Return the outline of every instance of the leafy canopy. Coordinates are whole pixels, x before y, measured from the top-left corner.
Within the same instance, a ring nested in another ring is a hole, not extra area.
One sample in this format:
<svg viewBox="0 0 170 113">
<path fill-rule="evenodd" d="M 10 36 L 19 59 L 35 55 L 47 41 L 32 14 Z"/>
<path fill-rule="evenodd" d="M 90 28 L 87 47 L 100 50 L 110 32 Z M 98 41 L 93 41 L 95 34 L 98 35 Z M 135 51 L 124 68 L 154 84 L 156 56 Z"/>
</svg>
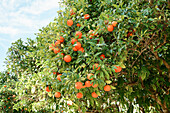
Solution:
<svg viewBox="0 0 170 113">
<path fill-rule="evenodd" d="M 158 0 L 154 2 L 145 0 L 146 1 L 136 0 L 128 0 L 124 1 L 120 0 L 66 0 L 61 3 L 66 6 L 64 10 L 58 11 L 58 18 L 57 18 L 47 26 L 41 29 L 37 36 L 36 40 L 28 39 L 26 43 L 24 43 L 20 40 L 14 43 L 10 49 L 9 47 L 7 62 L 8 71 L 18 77 L 15 90 L 18 97 L 18 103 L 12 107 L 17 110 L 27 106 L 29 112 L 51 111 L 62 112 L 60 111 L 77 112 L 75 111 L 84 112 L 133 112 L 133 109 L 144 112 L 169 112 L 169 82 L 170 78 L 169 74 L 170 70 L 169 61 L 169 39 L 168 9 L 169 9 L 168 3 L 164 0 Z M 85 87 L 78 90 L 75 86 L 76 82 L 81 82 L 83 86 L 87 86 L 86 83 L 89 79 L 87 77 L 90 73 L 94 74 L 90 78 L 90 84 L 98 84 L 97 88 L 91 87 Z M 80 52 L 78 48 L 77 42 L 72 44 L 71 41 L 73 38 L 80 42 L 82 48 Z M 117 23 L 113 30 L 107 26 L 112 25 L 112 23 L 114 21 Z M 104 88 L 107 84 L 111 87 L 111 91 L 106 91 Z M 65 62 L 67 58 L 64 57 L 67 55 L 71 56 L 71 61 Z M 80 31 L 82 35 L 80 39 L 80 34 L 76 36 L 76 31 Z M 56 99 L 55 94 L 61 94 L 61 97 L 57 98 Z M 72 102 L 72 106 L 68 105 L 67 101 Z M 101 68 L 95 67 L 96 63 Z M 118 73 L 117 71 L 119 66 L 121 67 Z M 99 57 L 104 53 L 104 57 Z M 45 90 L 48 86 L 49 90 Z M 68 22 L 69 19 L 73 20 Z M 58 80 L 59 77 L 62 81 Z M 83 98 L 77 98 L 77 96 Z"/>
</svg>

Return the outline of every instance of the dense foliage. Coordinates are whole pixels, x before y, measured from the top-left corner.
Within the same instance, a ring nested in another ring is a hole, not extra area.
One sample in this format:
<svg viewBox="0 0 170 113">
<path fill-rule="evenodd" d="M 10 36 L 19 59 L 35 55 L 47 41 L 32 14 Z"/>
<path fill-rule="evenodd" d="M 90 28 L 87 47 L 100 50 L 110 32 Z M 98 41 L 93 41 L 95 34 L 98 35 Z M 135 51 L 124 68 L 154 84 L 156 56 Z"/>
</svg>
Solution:
<svg viewBox="0 0 170 113">
<path fill-rule="evenodd" d="M 168 11 L 170 7 L 166 0 L 158 0 L 153 2 L 153 0 L 96 0 L 66 0 L 61 3 L 66 6 L 64 10 L 58 11 L 58 17 L 47 26 L 41 29 L 37 36 L 36 40 L 29 39 L 24 43 L 21 39 L 12 44 L 11 48 L 9 48 L 7 62 L 8 72 L 17 77 L 17 81 L 15 83 L 15 90 L 17 101 L 15 105 L 14 103 L 13 109 L 17 110 L 27 108 L 27 112 L 39 112 L 43 111 L 54 112 L 100 112 L 106 112 L 110 113 L 115 112 L 126 112 L 130 113 L 135 111 L 140 112 L 161 112 L 168 113 L 170 110 L 170 104 L 168 100 L 170 100 L 169 92 L 170 88 L 170 73 L 169 38 L 169 15 Z"/>
<path fill-rule="evenodd" d="M 11 75 L 7 72 L 0 72 L 0 111 L 8 112 L 12 112 L 16 110 L 13 110 L 13 105 L 17 102 L 15 98 L 16 98 L 15 88 L 15 84 L 17 80 L 17 78 L 16 77 Z"/>
</svg>

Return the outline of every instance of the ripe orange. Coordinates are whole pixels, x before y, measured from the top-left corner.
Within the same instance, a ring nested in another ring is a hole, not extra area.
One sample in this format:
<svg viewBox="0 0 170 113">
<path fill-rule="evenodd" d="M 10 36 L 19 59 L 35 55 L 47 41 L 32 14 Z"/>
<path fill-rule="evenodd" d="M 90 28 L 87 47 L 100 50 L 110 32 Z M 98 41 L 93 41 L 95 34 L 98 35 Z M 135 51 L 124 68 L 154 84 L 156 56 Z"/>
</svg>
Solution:
<svg viewBox="0 0 170 113">
<path fill-rule="evenodd" d="M 117 23 L 116 21 L 113 21 L 112 24 L 113 27 L 116 27 Z"/>
<path fill-rule="evenodd" d="M 77 27 L 81 27 L 82 26 L 78 23 L 77 22 Z"/>
<path fill-rule="evenodd" d="M 83 86 L 84 85 L 80 82 L 76 82 L 75 87 L 77 89 L 81 89 Z"/>
<path fill-rule="evenodd" d="M 59 39 L 58 41 L 55 42 L 55 46 L 59 45 L 60 43 Z"/>
<path fill-rule="evenodd" d="M 92 87 L 95 88 L 99 85 L 98 84 L 94 84 L 94 86 L 92 82 Z"/>
<path fill-rule="evenodd" d="M 90 79 L 91 76 L 93 76 L 95 75 L 91 73 L 87 75 L 87 79 L 92 80 L 94 79 L 92 78 Z"/>
<path fill-rule="evenodd" d="M 17 96 L 15 95 L 11 96 L 14 98 Z"/>
<path fill-rule="evenodd" d="M 94 31 L 92 30 L 91 29 L 88 33 L 90 34 L 89 38 L 92 39 L 94 35 Z"/>
<path fill-rule="evenodd" d="M 55 92 L 55 97 L 57 98 L 61 97 L 61 93 L 59 92 Z"/>
<path fill-rule="evenodd" d="M 112 88 L 108 85 L 104 86 L 104 88 L 105 91 L 110 91 L 111 89 Z"/>
<path fill-rule="evenodd" d="M 95 70 L 100 70 L 99 64 L 97 63 L 96 62 L 93 66 L 93 71 L 95 67 L 96 68 L 98 68 Z"/>
<path fill-rule="evenodd" d="M 61 43 L 64 42 L 64 38 L 61 36 L 60 36 L 59 40 Z"/>
<path fill-rule="evenodd" d="M 80 49 L 77 50 L 80 51 L 83 53 L 84 53 L 84 48 L 82 46 Z"/>
<path fill-rule="evenodd" d="M 103 53 L 101 56 L 100 54 L 100 58 L 102 61 L 105 57 L 105 55 Z"/>
<path fill-rule="evenodd" d="M 6 85 L 3 86 L 6 87 Z"/>
<path fill-rule="evenodd" d="M 64 56 L 66 54 L 62 53 L 60 54 Z"/>
<path fill-rule="evenodd" d="M 85 84 L 83 87 L 82 85 L 82 88 L 86 88 Z"/>
<path fill-rule="evenodd" d="M 109 32 L 112 32 L 114 29 L 115 28 L 111 25 L 107 25 L 109 26 L 107 28 Z"/>
<path fill-rule="evenodd" d="M 54 48 L 53 50 L 55 54 L 59 53 L 60 51 L 60 49 L 58 48 Z"/>
<path fill-rule="evenodd" d="M 90 17 L 90 15 L 89 14 L 85 14 L 84 17 L 84 19 L 89 19 Z"/>
<path fill-rule="evenodd" d="M 119 66 L 114 66 L 116 67 L 115 71 L 116 73 L 121 71 L 123 69 Z"/>
<path fill-rule="evenodd" d="M 50 50 L 53 50 L 55 46 L 54 44 L 51 44 L 49 47 Z"/>
<path fill-rule="evenodd" d="M 77 98 L 82 98 L 83 96 L 83 94 L 81 93 L 77 93 L 76 97 L 77 95 Z"/>
<path fill-rule="evenodd" d="M 7 98 L 10 99 L 10 97 Z"/>
<path fill-rule="evenodd" d="M 67 24 L 68 26 L 72 26 L 73 24 L 73 20 L 69 19 L 68 21 L 67 19 Z"/>
<path fill-rule="evenodd" d="M 10 106 L 9 109 L 11 108 Z"/>
<path fill-rule="evenodd" d="M 90 81 L 86 81 L 85 84 L 86 87 L 91 87 L 93 85 L 89 83 L 91 82 Z"/>
<path fill-rule="evenodd" d="M 77 48 L 75 47 L 71 48 L 74 50 L 72 51 L 77 51 Z"/>
<path fill-rule="evenodd" d="M 70 11 L 70 15 L 74 15 L 75 13 L 71 8 Z"/>
<path fill-rule="evenodd" d="M 61 81 L 61 77 L 59 77 L 63 74 L 58 74 L 57 77 L 58 80 Z"/>
<path fill-rule="evenodd" d="M 54 76 L 56 73 L 57 72 L 53 72 Z"/>
<path fill-rule="evenodd" d="M 65 54 L 60 52 L 57 56 L 57 57 L 61 57 L 60 56 L 61 54 L 63 58 L 64 55 Z M 61 59 L 62 58 L 60 58 L 60 59 Z"/>
<path fill-rule="evenodd" d="M 82 37 L 82 33 L 79 31 L 77 31 L 75 35 L 76 36 L 80 36 L 78 38 L 80 39 Z"/>
<path fill-rule="evenodd" d="M 70 62 L 72 59 L 70 55 L 66 55 L 65 57 L 64 55 L 64 61 L 66 62 Z"/>
<path fill-rule="evenodd" d="M 133 36 L 133 33 L 132 32 L 128 32 L 127 37 L 132 36 Z"/>
<path fill-rule="evenodd" d="M 107 25 L 109 21 L 107 20 L 104 21 L 105 25 Z"/>
<path fill-rule="evenodd" d="M 50 92 L 49 87 L 47 85 L 46 90 L 48 92 Z M 52 92 L 52 89 L 51 90 Z"/>
<path fill-rule="evenodd" d="M 75 47 L 77 50 L 81 48 L 81 43 L 79 42 L 77 42 Z"/>
<path fill-rule="evenodd" d="M 135 33 L 137 31 L 133 29 L 132 32 L 133 33 Z"/>
<path fill-rule="evenodd" d="M 74 38 L 71 40 L 72 45 L 73 44 L 76 42 L 78 42 L 78 40 Z"/>
<path fill-rule="evenodd" d="M 132 36 L 134 36 L 132 35 L 136 32 L 133 28 L 132 32 L 128 32 L 127 37 Z"/>
<path fill-rule="evenodd" d="M 97 98 L 99 96 L 94 92 L 93 91 L 92 96 L 93 98 Z"/>
</svg>

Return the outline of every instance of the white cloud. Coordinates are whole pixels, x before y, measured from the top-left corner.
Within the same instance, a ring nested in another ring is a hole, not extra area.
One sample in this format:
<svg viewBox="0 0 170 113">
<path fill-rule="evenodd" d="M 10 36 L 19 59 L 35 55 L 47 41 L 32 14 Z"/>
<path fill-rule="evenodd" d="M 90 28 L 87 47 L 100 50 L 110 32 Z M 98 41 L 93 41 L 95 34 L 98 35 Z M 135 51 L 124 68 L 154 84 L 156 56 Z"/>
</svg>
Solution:
<svg viewBox="0 0 170 113">
<path fill-rule="evenodd" d="M 2 0 L 2 2 L 0 2 L 0 26 L 3 26 L 1 27 L 0 28 L 0 33 L 2 33 L 12 35 L 19 33 L 33 33 L 42 27 L 47 25 L 53 18 L 54 20 L 55 15 L 54 15 L 51 17 L 45 17 L 44 15 L 48 13 L 48 11 L 52 10 L 53 9 L 57 11 L 56 9 L 59 8 L 59 4 L 60 0 Z M 43 16 L 42 18 L 40 17 Z M 7 27 L 2 27 L 5 26 Z"/>
<path fill-rule="evenodd" d="M 4 55 L 7 49 L 11 44 L 11 42 L 13 42 L 20 38 L 24 39 L 23 40 L 27 38 L 27 37 L 34 38 L 33 34 L 39 31 L 37 30 L 47 25 L 49 22 L 53 20 L 57 13 L 56 13 L 59 8 L 59 4 L 60 0 L 0 0 L 0 49 L 4 51 L 4 53 L 0 53 Z M 1 63 L 5 57 L 0 57 L 0 61 Z M 0 68 L 1 71 L 1 66 Z"/>
<path fill-rule="evenodd" d="M 37 15 L 49 10 L 60 6 L 59 5 L 60 0 L 34 0 L 36 1 L 32 2 L 30 6 L 21 8 L 21 10 L 19 11 L 32 14 Z"/>
<path fill-rule="evenodd" d="M 19 30 L 15 28 L 8 26 L 10 27 L 0 27 L 0 33 L 5 34 L 10 34 L 14 35 L 18 33 Z"/>
</svg>

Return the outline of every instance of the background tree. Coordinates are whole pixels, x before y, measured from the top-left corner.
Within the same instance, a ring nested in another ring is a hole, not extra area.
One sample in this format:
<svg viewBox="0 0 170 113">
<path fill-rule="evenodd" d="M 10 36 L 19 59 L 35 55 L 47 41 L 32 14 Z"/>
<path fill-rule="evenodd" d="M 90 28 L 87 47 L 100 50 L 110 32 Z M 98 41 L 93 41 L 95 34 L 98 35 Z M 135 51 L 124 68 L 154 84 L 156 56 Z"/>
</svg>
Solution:
<svg viewBox="0 0 170 113">
<path fill-rule="evenodd" d="M 8 72 L 0 72 L 0 110 L 1 112 L 5 112 L 6 113 L 15 111 L 14 109 L 13 111 L 13 106 L 16 102 L 15 97 L 16 97 L 15 88 L 15 84 L 17 80 L 18 79 L 14 76 L 13 76 Z"/>
</svg>

